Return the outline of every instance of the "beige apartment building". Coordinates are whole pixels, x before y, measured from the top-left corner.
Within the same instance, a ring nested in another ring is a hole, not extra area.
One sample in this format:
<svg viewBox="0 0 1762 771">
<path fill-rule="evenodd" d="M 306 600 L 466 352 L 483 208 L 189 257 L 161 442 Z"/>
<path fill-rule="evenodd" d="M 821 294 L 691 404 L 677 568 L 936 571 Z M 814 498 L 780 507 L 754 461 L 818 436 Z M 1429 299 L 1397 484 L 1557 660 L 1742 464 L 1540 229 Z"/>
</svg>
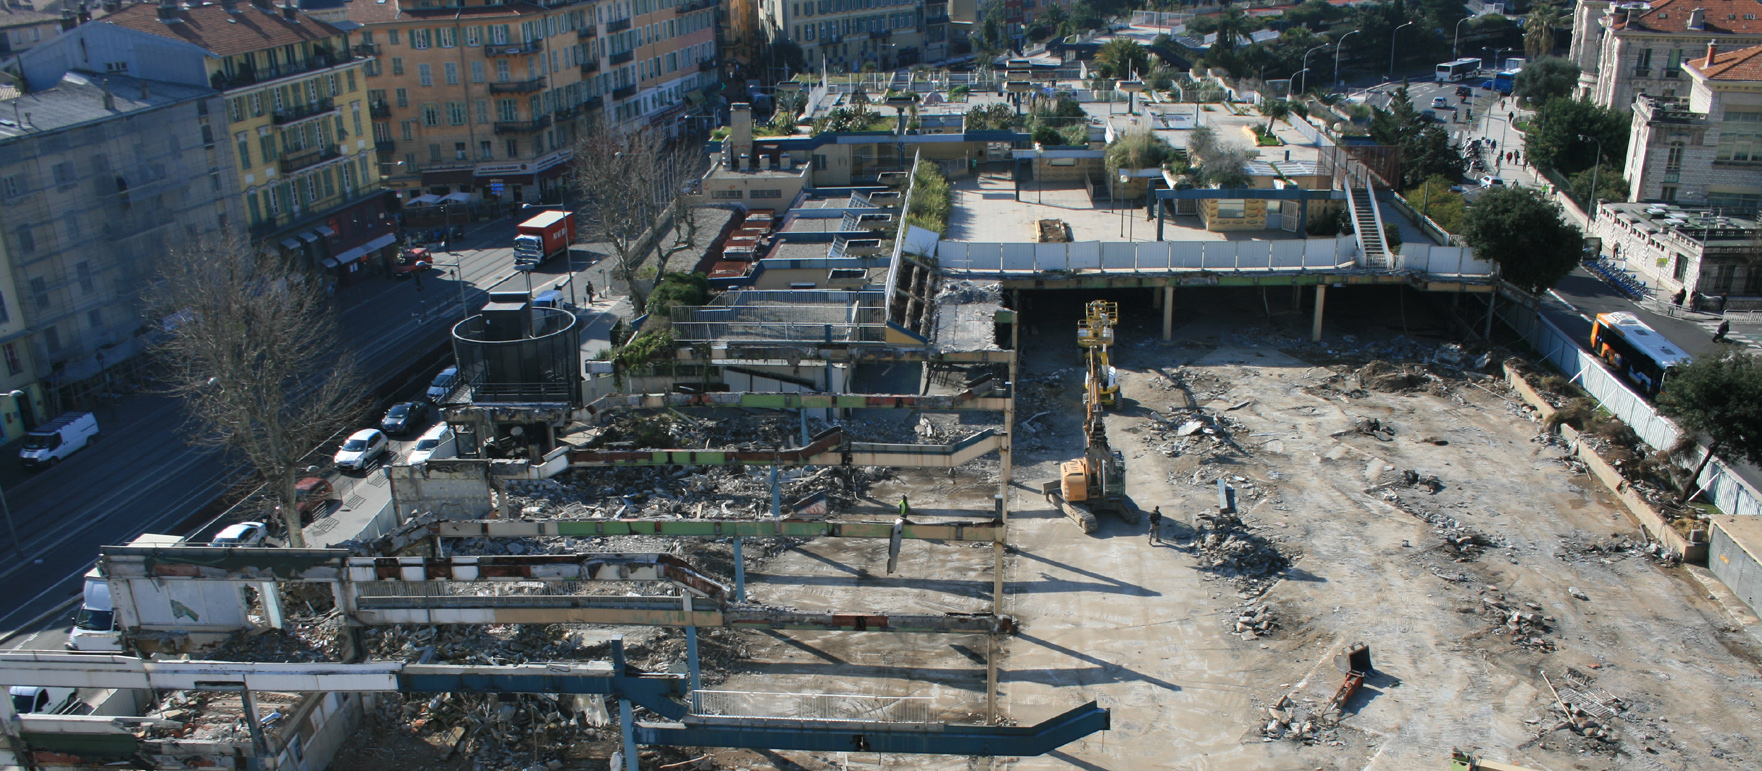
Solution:
<svg viewBox="0 0 1762 771">
<path fill-rule="evenodd" d="M 1762 4 L 1754 0 L 1659 0 L 1619 2 L 1608 0 L 1580 0 L 1574 11 L 1574 24 L 1569 57 L 1581 68 L 1577 94 L 1605 107 L 1629 111 L 1640 94 L 1672 100 L 1687 97 L 1690 86 L 1682 68 L 1684 61 L 1703 55 L 1710 42 L 1729 50 L 1762 43 Z"/>
<path fill-rule="evenodd" d="M 504 203 L 559 201 L 574 141 L 590 131 L 677 130 L 707 103 L 717 83 L 715 9 L 712 0 L 643 0 L 528 2 L 459 0 L 348 0 L 336 14 L 361 26 L 356 36 L 378 56 L 366 72 L 373 136 L 384 184 L 407 201 L 426 195 L 454 195 L 456 201 Z"/>
<path fill-rule="evenodd" d="M 883 71 L 946 58 L 946 3 L 937 3 L 938 12 L 927 15 L 925 0 L 758 0 L 759 25 L 769 46 L 788 39 L 801 47 L 808 67 L 817 72 L 854 72 L 870 69 Z M 940 21 L 935 30 L 940 38 L 933 50 L 927 47 L 932 41 L 925 21 L 928 15 Z M 781 78 L 785 73 L 770 73 L 769 78 Z"/>
</svg>

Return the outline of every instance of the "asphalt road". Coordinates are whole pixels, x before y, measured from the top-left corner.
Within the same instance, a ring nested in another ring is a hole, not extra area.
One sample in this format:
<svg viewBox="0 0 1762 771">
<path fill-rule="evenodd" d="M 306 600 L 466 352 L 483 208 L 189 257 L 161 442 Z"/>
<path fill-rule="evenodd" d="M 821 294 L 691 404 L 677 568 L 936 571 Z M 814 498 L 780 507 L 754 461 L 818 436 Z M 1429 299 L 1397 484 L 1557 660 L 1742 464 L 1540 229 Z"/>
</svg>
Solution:
<svg viewBox="0 0 1762 771">
<path fill-rule="evenodd" d="M 0 577 L 9 589 L 0 601 L 0 636 L 32 636 L 44 628 L 52 631 L 35 637 L 31 647 L 59 647 L 72 613 L 31 624 L 32 620 L 66 603 L 80 591 L 81 576 L 91 567 L 101 545 L 125 543 L 143 532 L 164 532 L 184 522 L 247 476 L 240 464 L 213 450 L 192 447 L 184 442 L 184 415 L 174 399 L 157 395 L 132 395 L 98 412 L 102 440 L 52 468 L 33 473 L 0 458 L 0 480 L 23 546 L 22 557 L 9 536 L 0 530 L 0 546 L 10 557 L 0 564 Z M 418 285 L 413 279 L 373 278 L 338 293 L 340 327 L 373 377 L 381 380 L 402 370 L 450 325 L 461 318 L 461 289 L 468 305 L 477 306 L 490 289 L 516 276 L 510 246 L 514 225 L 504 218 L 469 230 L 462 249 L 436 255 L 436 269 Z M 533 286 L 552 285 L 568 275 L 568 265 L 558 259 L 532 274 Z M 592 261 L 587 253 L 576 250 L 576 268 L 586 268 Z M 394 449 L 404 453 L 413 436 L 398 441 Z"/>
</svg>

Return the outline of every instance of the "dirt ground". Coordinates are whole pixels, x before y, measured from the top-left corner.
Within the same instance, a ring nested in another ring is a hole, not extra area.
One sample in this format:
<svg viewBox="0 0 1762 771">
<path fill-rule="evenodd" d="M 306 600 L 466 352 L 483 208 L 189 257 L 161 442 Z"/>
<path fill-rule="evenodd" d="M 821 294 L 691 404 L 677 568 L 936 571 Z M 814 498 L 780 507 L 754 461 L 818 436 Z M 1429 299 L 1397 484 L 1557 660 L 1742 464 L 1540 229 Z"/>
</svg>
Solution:
<svg viewBox="0 0 1762 771">
<path fill-rule="evenodd" d="M 1759 649 L 1688 572 L 1596 545 L 1638 529 L 1596 482 L 1559 462 L 1565 448 L 1538 438 L 1539 427 L 1493 376 L 1449 378 L 1401 394 L 1360 389 L 1350 373 L 1377 355 L 1437 351 L 1449 324 L 1425 311 L 1446 302 L 1408 293 L 1397 319 L 1392 289 L 1331 292 L 1327 343 L 1307 343 L 1308 316 L 1289 312 L 1269 318 L 1259 294 L 1181 297 L 1174 344 L 1158 341 L 1148 294 L 1122 296 L 1126 319 L 1114 357 L 1123 379 L 1121 407 L 1107 418 L 1108 434 L 1127 459 L 1129 496 L 1139 508 L 1162 507 L 1169 544 L 1148 545 L 1145 528 L 1105 516 L 1100 531 L 1085 536 L 1043 502 L 1037 486 L 1082 449 L 1079 388 L 1066 388 L 1017 443 L 1035 448 L 1017 454 L 1005 609 L 1023 629 L 1003 643 L 1001 708 L 1006 720 L 1029 725 L 1093 699 L 1112 709 L 1112 729 L 1043 757 L 1002 762 L 1019 769 L 1443 769 L 1453 747 L 1540 769 L 1762 769 Z M 750 662 L 721 687 L 728 689 L 930 696 L 936 713 L 952 721 L 984 715 L 986 638 L 973 635 L 793 634 L 753 635 Z M 755 601 L 852 610 L 973 611 L 989 608 L 992 555 L 988 547 L 906 542 L 896 573 L 885 575 L 885 543 L 824 538 L 784 551 L 748 575 Z M 1215 512 L 1217 477 L 1226 477 L 1246 529 L 1236 535 L 1293 561 L 1259 596 L 1224 571 L 1204 570 L 1191 541 L 1201 513 Z M 995 461 L 946 474 L 905 471 L 874 490 L 871 519 L 906 492 L 920 510 L 985 512 L 997 485 Z M 1080 298 L 1069 294 L 1034 307 L 1021 382 L 1053 377 L 1081 385 L 1074 331 Z M 1316 712 L 1342 682 L 1333 655 L 1356 640 L 1369 644 L 1376 670 L 1334 721 L 1317 718 L 1303 741 L 1263 735 L 1283 697 L 1286 715 Z M 721 767 L 963 769 L 980 764 L 965 758 L 722 752 Z M 1607 728 L 1607 741 L 1561 728 L 1551 687 L 1573 686 L 1617 713 L 1592 725 Z M 1262 609 L 1266 634 L 1237 632 L 1245 608 Z M 1195 417 L 1216 433 L 1180 437 L 1174 427 Z"/>
</svg>

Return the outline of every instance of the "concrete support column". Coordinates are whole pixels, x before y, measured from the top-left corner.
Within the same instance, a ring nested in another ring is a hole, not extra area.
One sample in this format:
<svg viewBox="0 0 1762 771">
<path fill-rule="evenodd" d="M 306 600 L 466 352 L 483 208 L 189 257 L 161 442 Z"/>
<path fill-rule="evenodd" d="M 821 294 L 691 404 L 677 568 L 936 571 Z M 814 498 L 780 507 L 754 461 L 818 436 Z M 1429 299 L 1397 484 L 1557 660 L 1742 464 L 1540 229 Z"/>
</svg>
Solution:
<svg viewBox="0 0 1762 771">
<path fill-rule="evenodd" d="M 620 714 L 620 722 L 625 771 L 640 771 L 639 762 L 634 735 L 634 727 L 633 708 L 631 702 L 620 698 L 619 702 Z"/>
<path fill-rule="evenodd" d="M 1324 314 L 1326 283 L 1317 283 L 1316 288 L 1316 296 L 1312 327 L 1312 342 L 1319 342 L 1322 337 L 1322 329 Z"/>
<path fill-rule="evenodd" d="M 1159 289 L 1153 287 L 1153 308 L 1160 308 L 1164 307 L 1163 294 Z"/>
<path fill-rule="evenodd" d="M 685 629 L 686 635 L 689 681 L 689 686 L 692 691 L 701 691 L 701 670 L 698 643 L 697 626 L 687 626 Z M 683 598 L 683 609 L 688 615 L 694 610 L 691 595 L 687 592 Z"/>
<path fill-rule="evenodd" d="M 1159 293 L 1163 312 L 1162 340 L 1172 341 L 1174 285 L 1163 286 Z"/>
<path fill-rule="evenodd" d="M 742 550 L 742 537 L 735 536 L 732 542 L 732 557 L 734 565 L 734 603 L 745 603 L 745 571 Z"/>
</svg>

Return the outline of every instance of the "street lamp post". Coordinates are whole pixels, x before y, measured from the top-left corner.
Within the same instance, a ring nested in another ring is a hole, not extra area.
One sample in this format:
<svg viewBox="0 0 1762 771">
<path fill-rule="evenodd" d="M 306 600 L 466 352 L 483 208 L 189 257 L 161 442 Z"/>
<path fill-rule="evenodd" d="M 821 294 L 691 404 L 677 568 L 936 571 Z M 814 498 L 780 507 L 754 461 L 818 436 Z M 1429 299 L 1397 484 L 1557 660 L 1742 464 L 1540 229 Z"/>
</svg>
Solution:
<svg viewBox="0 0 1762 771">
<path fill-rule="evenodd" d="M 1306 84 L 1306 73 L 1310 68 L 1306 67 L 1292 74 L 1292 78 L 1300 78 L 1302 83 Z M 1296 93 L 1301 94 L 1303 90 L 1300 86 Z"/>
<path fill-rule="evenodd" d="M 1458 59 L 1459 55 L 1460 27 L 1462 23 L 1474 18 L 1473 16 L 1466 16 L 1456 23 L 1453 39 L 1452 60 Z"/>
<path fill-rule="evenodd" d="M 15 551 L 20 557 L 24 556 L 22 545 L 3 492 L 0 490 L 0 515 L 3 519 Z M 25 400 L 29 398 L 27 394 L 21 390 L 14 390 L 4 395 L 13 398 L 15 408 L 19 411 L 21 418 L 21 426 L 23 423 L 23 413 L 25 406 Z"/>
<path fill-rule="evenodd" d="M 1418 22 L 1407 22 L 1395 28 L 1391 35 L 1391 44 L 1390 73 L 1389 77 L 1392 81 L 1395 71 L 1395 57 L 1399 31 L 1408 26 L 1412 26 Z"/>
<path fill-rule="evenodd" d="M 1339 63 L 1341 50 L 1344 40 L 1352 35 L 1362 32 L 1362 30 L 1353 30 L 1343 35 L 1337 40 L 1335 45 L 1336 51 L 1334 59 L 1334 65 L 1333 86 L 1339 85 Z"/>
<path fill-rule="evenodd" d="M 1594 220 L 1597 213 L 1597 185 L 1603 151 L 1600 138 L 1579 133 L 1578 138 L 1582 140 L 1589 140 L 1595 142 L 1597 147 L 1596 161 L 1593 170 L 1593 176 L 1591 189 L 1588 198 L 1590 209 L 1590 217 Z"/>
<path fill-rule="evenodd" d="M 1307 63 L 1307 59 L 1310 54 L 1316 51 L 1328 47 L 1324 44 L 1312 48 L 1305 52 L 1302 58 L 1303 69 L 1299 71 L 1303 74 L 1303 84 L 1306 88 L 1307 80 L 1306 74 L 1309 69 Z M 1299 94 L 1305 89 L 1300 88 Z"/>
</svg>

